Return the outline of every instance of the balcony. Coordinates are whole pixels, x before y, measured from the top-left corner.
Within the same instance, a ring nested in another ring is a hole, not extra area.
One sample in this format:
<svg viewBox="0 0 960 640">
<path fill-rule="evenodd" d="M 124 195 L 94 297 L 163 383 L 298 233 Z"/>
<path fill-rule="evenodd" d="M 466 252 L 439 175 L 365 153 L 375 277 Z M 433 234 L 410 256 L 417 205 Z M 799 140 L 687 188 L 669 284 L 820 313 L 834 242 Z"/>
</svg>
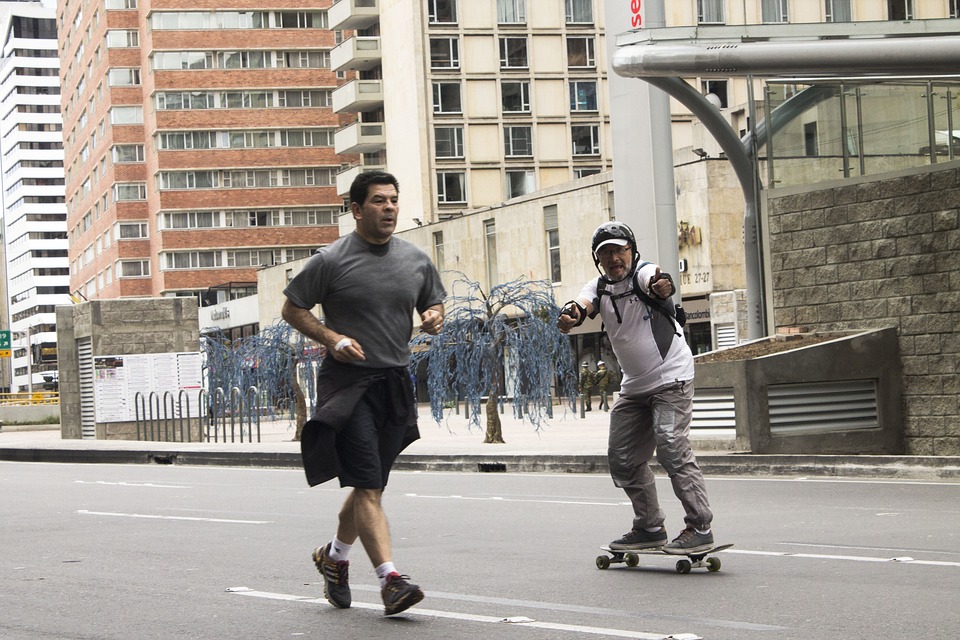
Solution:
<svg viewBox="0 0 960 640">
<path fill-rule="evenodd" d="M 345 170 L 337 174 L 336 178 L 337 194 L 343 196 L 348 195 L 351 186 L 355 178 L 362 173 L 372 171 L 386 171 L 385 166 L 379 165 L 356 165 Z"/>
<path fill-rule="evenodd" d="M 337 154 L 371 153 L 384 148 L 386 143 L 383 122 L 370 123 L 358 122 L 342 128 L 335 133 L 334 140 L 334 147 Z"/>
<path fill-rule="evenodd" d="M 332 107 L 335 112 L 361 112 L 375 109 L 383 105 L 383 89 L 381 80 L 354 80 L 334 90 L 332 96 Z"/>
<path fill-rule="evenodd" d="M 379 0 L 337 0 L 328 11 L 329 29 L 334 30 L 360 30 L 368 28 L 379 21 Z"/>
<path fill-rule="evenodd" d="M 330 54 L 331 67 L 335 72 L 354 71 L 364 71 L 372 69 L 381 64 L 381 50 L 379 37 L 353 37 L 346 40 L 332 50 Z"/>
</svg>

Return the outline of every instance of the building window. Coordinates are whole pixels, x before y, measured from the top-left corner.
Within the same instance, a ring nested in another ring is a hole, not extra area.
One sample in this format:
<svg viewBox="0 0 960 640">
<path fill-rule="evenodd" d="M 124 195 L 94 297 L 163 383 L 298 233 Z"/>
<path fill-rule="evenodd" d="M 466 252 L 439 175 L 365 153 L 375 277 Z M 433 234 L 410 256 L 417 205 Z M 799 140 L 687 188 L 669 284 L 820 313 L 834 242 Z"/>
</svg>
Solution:
<svg viewBox="0 0 960 640">
<path fill-rule="evenodd" d="M 463 139 L 463 126 L 454 126 L 450 127 L 435 127 L 435 153 L 437 158 L 462 158 L 464 154 Z"/>
<path fill-rule="evenodd" d="M 603 170 L 599 167 L 577 167 L 573 169 L 574 178 L 577 179 L 586 177 L 598 174 Z"/>
<path fill-rule="evenodd" d="M 442 38 L 430 38 L 430 57 L 432 69 L 458 69 L 460 66 L 459 53 L 459 39 L 455 37 L 444 37 Z"/>
<path fill-rule="evenodd" d="M 462 172 L 437 172 L 437 179 L 438 202 L 442 204 L 447 203 L 461 203 L 466 202 L 465 191 L 465 174 Z"/>
<path fill-rule="evenodd" d="M 597 85 L 596 81 L 589 81 L 580 80 L 576 81 L 571 81 L 569 85 L 570 89 L 570 111 L 597 111 Z"/>
<path fill-rule="evenodd" d="M 277 67 L 284 68 L 296 68 L 325 69 L 330 67 L 329 55 L 329 51 L 325 50 L 298 50 L 296 51 L 280 51 L 276 52 Z M 245 52 L 251 54 L 251 58 L 256 64 L 252 63 L 248 68 L 264 68 L 259 65 L 259 57 L 254 61 L 254 54 L 261 54 L 264 58 L 264 66 L 266 66 L 266 52 Z"/>
<path fill-rule="evenodd" d="M 106 0 L 105 8 L 108 10 L 134 10 L 138 8 L 137 0 Z"/>
<path fill-rule="evenodd" d="M 698 24 L 725 24 L 724 13 L 723 0 L 698 0 L 697 4 L 698 12 Z"/>
<path fill-rule="evenodd" d="M 133 48 L 139 46 L 139 32 L 136 30 L 113 29 L 106 32 L 106 40 L 108 48 Z"/>
<path fill-rule="evenodd" d="M 534 192 L 536 188 L 535 172 L 531 170 L 508 170 L 506 173 L 506 198 L 512 198 Z"/>
<path fill-rule="evenodd" d="M 559 238 L 559 231 L 557 205 L 544 206 L 544 223 L 548 256 L 550 279 L 551 283 L 561 283 L 561 268 Z"/>
<path fill-rule="evenodd" d="M 120 262 L 118 273 L 118 277 L 122 278 L 129 277 L 144 277 L 150 275 L 150 264 L 149 260 L 124 260 Z"/>
<path fill-rule="evenodd" d="M 565 0 L 565 18 L 567 24 L 588 24 L 593 23 L 592 0 Z"/>
<path fill-rule="evenodd" d="M 499 24 L 524 24 L 526 21 L 525 8 L 525 0 L 497 0 L 497 18 Z"/>
<path fill-rule="evenodd" d="M 595 42 L 593 36 L 585 37 L 576 36 L 574 37 L 567 37 L 566 44 L 567 44 L 568 66 L 572 68 L 593 68 L 596 66 L 595 49 Z"/>
<path fill-rule="evenodd" d="M 713 103 L 720 108 L 728 108 L 728 84 L 726 80 L 706 80 L 701 82 L 702 93 L 706 96 L 713 95 L 717 100 Z"/>
<path fill-rule="evenodd" d="M 138 144 L 117 144 L 112 149 L 112 157 L 114 163 L 145 162 L 144 149 L 144 145 Z"/>
<path fill-rule="evenodd" d="M 183 252 L 172 252 L 163 254 L 164 266 L 165 270 L 180 269 L 213 268 L 223 266 L 223 257 L 221 251 L 187 251 Z"/>
<path fill-rule="evenodd" d="M 145 183 L 116 183 L 114 186 L 114 200 L 118 202 L 123 201 L 136 201 L 145 200 L 147 196 Z"/>
<path fill-rule="evenodd" d="M 497 248 L 495 223 L 492 219 L 484 222 L 486 256 L 487 286 L 488 291 L 498 283 Z"/>
<path fill-rule="evenodd" d="M 139 68 L 114 68 L 109 70 L 108 77 L 108 82 L 109 86 L 135 86 L 141 84 Z"/>
<path fill-rule="evenodd" d="M 762 20 L 763 23 L 783 23 L 788 22 L 788 13 L 787 8 L 788 0 L 761 0 Z"/>
<path fill-rule="evenodd" d="M 531 108 L 530 101 L 530 85 L 529 81 L 501 81 L 501 91 L 502 109 L 503 113 L 525 113 L 530 112 Z"/>
<path fill-rule="evenodd" d="M 309 28 L 318 29 L 328 29 L 328 15 L 326 11 L 319 11 L 317 12 L 277 12 L 274 14 L 276 27 L 287 29 L 305 29 Z"/>
<path fill-rule="evenodd" d="M 457 7 L 456 0 L 428 0 L 428 9 L 429 23 L 434 24 L 449 24 L 457 22 Z"/>
<path fill-rule="evenodd" d="M 142 239 L 148 237 L 148 224 L 145 222 L 125 222 L 121 223 L 118 223 L 118 231 L 117 236 L 118 240 L 131 239 Z"/>
<path fill-rule="evenodd" d="M 500 61 L 501 69 L 522 68 L 528 67 L 527 54 L 527 41 L 526 37 L 502 37 L 499 39 Z"/>
<path fill-rule="evenodd" d="M 444 249 L 443 232 L 435 232 L 433 235 L 434 261 L 435 265 L 438 270 L 442 270 L 444 266 Z"/>
<path fill-rule="evenodd" d="M 193 51 L 155 52 L 152 58 L 153 70 L 183 70 L 210 69 L 214 67 L 214 58 L 212 52 Z"/>
<path fill-rule="evenodd" d="M 571 125 L 572 145 L 572 152 L 573 156 L 595 156 L 600 154 L 600 129 L 599 125 Z"/>
<path fill-rule="evenodd" d="M 888 20 L 910 20 L 914 19 L 914 5 L 913 0 L 888 0 Z"/>
<path fill-rule="evenodd" d="M 849 22 L 852 20 L 850 0 L 825 0 L 825 22 Z M 952 0 L 955 4 L 956 0 Z"/>
<path fill-rule="evenodd" d="M 818 148 L 818 143 L 817 122 L 812 122 L 804 123 L 804 139 L 805 155 L 809 157 L 816 157 L 819 155 Z"/>
<path fill-rule="evenodd" d="M 460 82 L 434 82 L 432 86 L 433 88 L 433 109 L 434 113 L 462 113 L 461 94 Z"/>
<path fill-rule="evenodd" d="M 527 156 L 532 156 L 532 126 L 504 126 L 504 151 L 506 157 Z"/>
</svg>

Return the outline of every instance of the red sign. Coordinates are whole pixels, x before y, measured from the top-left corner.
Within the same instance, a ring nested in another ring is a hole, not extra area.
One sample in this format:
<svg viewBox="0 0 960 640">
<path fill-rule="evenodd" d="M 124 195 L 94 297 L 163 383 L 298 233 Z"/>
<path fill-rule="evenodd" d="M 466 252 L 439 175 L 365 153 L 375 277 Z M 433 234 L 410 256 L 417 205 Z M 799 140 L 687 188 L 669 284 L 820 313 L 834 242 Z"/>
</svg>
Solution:
<svg viewBox="0 0 960 640">
<path fill-rule="evenodd" d="M 640 28 L 642 25 L 642 0 L 630 0 L 631 20 L 631 26 L 634 28 Z"/>
</svg>

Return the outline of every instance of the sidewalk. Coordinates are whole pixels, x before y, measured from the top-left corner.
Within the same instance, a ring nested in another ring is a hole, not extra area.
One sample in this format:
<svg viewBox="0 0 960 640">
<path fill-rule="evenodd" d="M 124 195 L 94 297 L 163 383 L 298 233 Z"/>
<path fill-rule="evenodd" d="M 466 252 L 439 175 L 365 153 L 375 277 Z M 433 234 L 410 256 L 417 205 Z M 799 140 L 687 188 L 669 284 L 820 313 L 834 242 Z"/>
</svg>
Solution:
<svg viewBox="0 0 960 640">
<path fill-rule="evenodd" d="M 428 405 L 420 405 L 420 439 L 405 450 L 394 468 L 401 470 L 495 472 L 550 472 L 607 473 L 606 446 L 609 413 L 595 410 L 581 417 L 558 406 L 554 417 L 537 430 L 530 423 L 514 418 L 510 406 L 501 416 L 504 444 L 483 444 L 484 429 L 471 427 L 463 415 L 447 414 L 440 426 L 431 418 Z M 176 464 L 300 468 L 299 443 L 292 441 L 295 430 L 292 420 L 261 422 L 259 442 L 227 443 L 188 443 L 61 439 L 58 425 L 28 426 L 5 426 L 0 433 L 0 460 L 40 462 Z M 960 457 L 888 456 L 757 455 L 734 451 L 734 434 L 728 430 L 696 430 L 691 439 L 700 464 L 706 475 L 779 475 L 960 480 Z"/>
</svg>

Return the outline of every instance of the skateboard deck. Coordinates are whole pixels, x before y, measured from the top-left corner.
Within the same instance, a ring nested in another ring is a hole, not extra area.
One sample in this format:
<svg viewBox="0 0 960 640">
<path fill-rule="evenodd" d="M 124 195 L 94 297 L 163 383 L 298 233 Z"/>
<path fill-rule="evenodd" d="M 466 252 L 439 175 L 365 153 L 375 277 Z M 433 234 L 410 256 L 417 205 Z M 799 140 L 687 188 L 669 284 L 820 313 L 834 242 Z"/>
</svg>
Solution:
<svg viewBox="0 0 960 640">
<path fill-rule="evenodd" d="M 681 574 L 687 574 L 694 568 L 705 568 L 712 573 L 720 570 L 721 564 L 720 559 L 709 555 L 730 548 L 733 544 L 714 545 L 707 550 L 690 553 L 670 554 L 664 551 L 662 547 L 656 547 L 634 550 L 614 550 L 605 545 L 599 548 L 609 554 L 597 556 L 596 563 L 598 569 L 608 569 L 610 564 L 623 563 L 631 567 L 639 566 L 639 555 L 681 556 L 676 565 L 676 571 Z"/>
</svg>

